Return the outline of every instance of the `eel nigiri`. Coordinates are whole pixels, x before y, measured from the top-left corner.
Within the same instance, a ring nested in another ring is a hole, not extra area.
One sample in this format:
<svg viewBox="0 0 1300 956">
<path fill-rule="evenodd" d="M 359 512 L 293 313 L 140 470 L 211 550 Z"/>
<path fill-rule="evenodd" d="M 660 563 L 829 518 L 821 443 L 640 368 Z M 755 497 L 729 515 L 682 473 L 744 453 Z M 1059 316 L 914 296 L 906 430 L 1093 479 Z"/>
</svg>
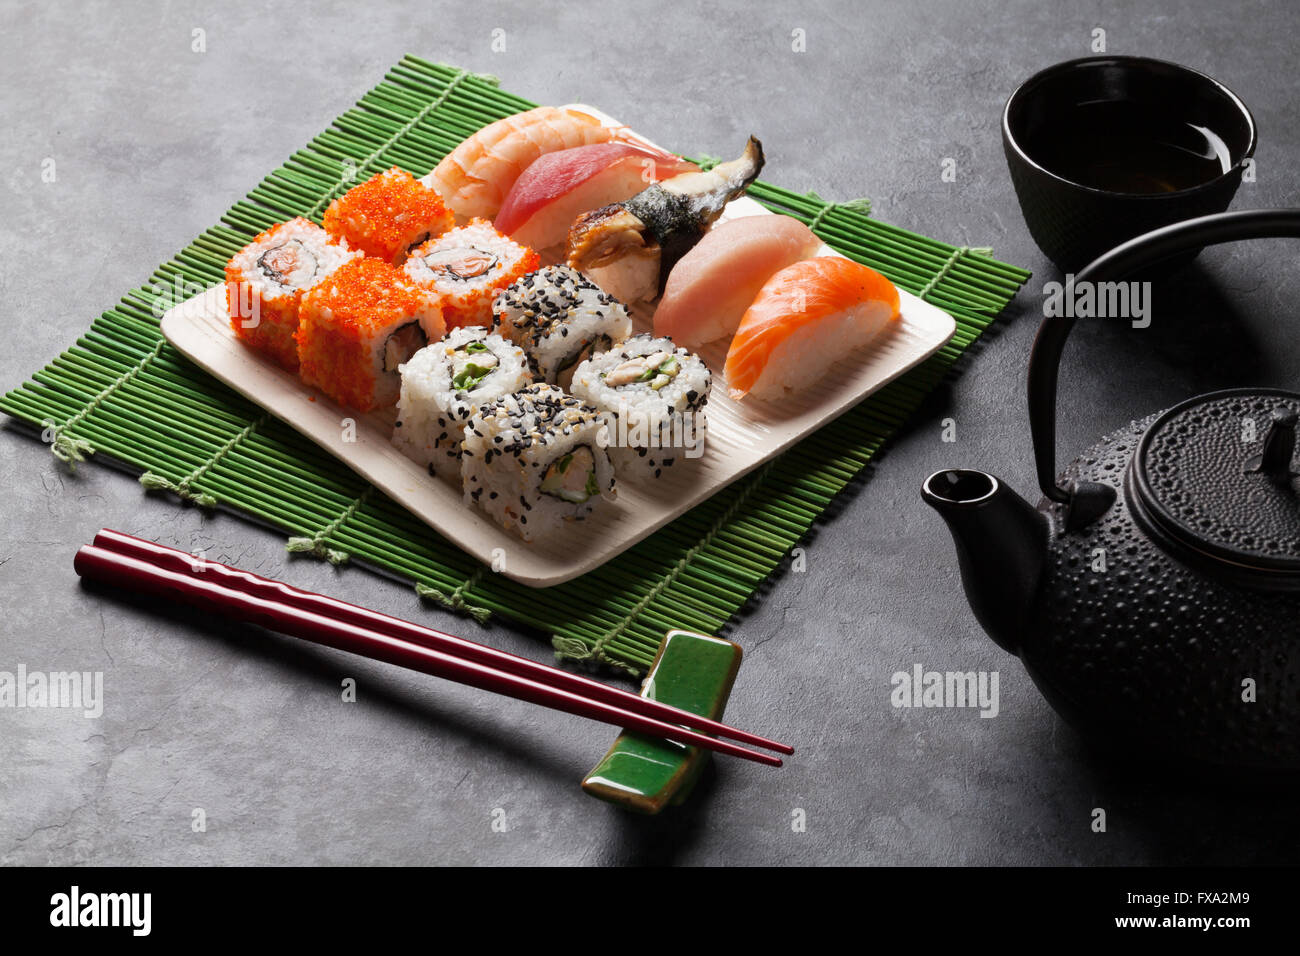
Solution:
<svg viewBox="0 0 1300 956">
<path fill-rule="evenodd" d="M 692 348 L 733 334 L 764 283 L 779 270 L 816 254 L 823 242 L 805 225 L 792 217 L 780 215 L 753 215 L 715 224 L 671 271 L 653 319 L 655 333 Z"/>
<path fill-rule="evenodd" d="M 617 139 L 622 131 L 604 125 L 595 116 L 575 110 L 543 106 L 503 118 L 485 127 L 462 142 L 421 181 L 438 192 L 461 222 L 478 217 L 493 220 L 519 176 L 543 154 Z"/>
<path fill-rule="evenodd" d="M 567 259 L 570 266 L 590 275 L 606 292 L 625 302 L 647 301 L 660 293 L 673 266 L 697 243 L 707 227 L 718 218 L 726 204 L 742 194 L 757 177 L 765 161 L 760 141 L 751 136 L 742 155 L 705 172 L 687 172 L 650 186 L 629 199 L 585 213 L 576 220 L 569 231 Z"/>
<path fill-rule="evenodd" d="M 632 197 L 648 185 L 683 173 L 698 171 L 698 167 L 672 154 L 640 144 L 609 142 L 577 147 L 543 155 L 531 164 L 516 180 L 500 209 L 495 224 L 498 231 L 531 248 L 540 250 L 563 244 L 573 221 L 584 212 Z"/>
<path fill-rule="evenodd" d="M 803 260 L 778 271 L 763 286 L 742 319 L 731 344 L 725 366 L 725 376 L 731 398 L 738 400 L 749 394 L 759 398 L 779 398 L 789 392 L 801 390 L 822 377 L 832 364 L 872 341 L 900 317 L 899 293 L 889 280 L 868 267 L 843 257 L 831 256 Z"/>
</svg>

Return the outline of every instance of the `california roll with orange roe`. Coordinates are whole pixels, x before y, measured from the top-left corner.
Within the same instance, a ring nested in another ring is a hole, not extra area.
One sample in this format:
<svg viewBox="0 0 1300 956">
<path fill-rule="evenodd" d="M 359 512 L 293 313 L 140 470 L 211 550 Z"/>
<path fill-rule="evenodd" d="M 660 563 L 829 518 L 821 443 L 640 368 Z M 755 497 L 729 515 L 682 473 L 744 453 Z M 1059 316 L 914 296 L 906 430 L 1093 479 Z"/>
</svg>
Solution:
<svg viewBox="0 0 1300 956">
<path fill-rule="evenodd" d="M 493 318 L 493 302 L 496 295 L 524 275 L 537 269 L 540 263 L 538 254 L 497 231 L 491 223 L 483 219 L 474 219 L 466 225 L 429 240 L 412 251 L 403 268 L 408 276 L 436 293 L 440 298 L 447 327 L 451 329 L 473 326 L 491 326 Z"/>
<path fill-rule="evenodd" d="M 439 194 L 396 166 L 349 190 L 330 204 L 323 216 L 323 226 L 330 235 L 345 240 L 351 247 L 396 266 L 400 266 L 414 247 L 445 232 L 454 225 L 454 215 L 445 205 Z"/>
<path fill-rule="evenodd" d="M 263 231 L 230 260 L 225 269 L 228 309 L 234 333 L 242 342 L 267 356 L 289 372 L 296 372 L 299 365 L 296 337 L 301 299 L 306 292 L 323 281 L 347 261 L 360 257 L 362 253 L 349 249 L 346 242 L 333 239 L 320 227 L 301 217 Z"/>
<path fill-rule="evenodd" d="M 422 348 L 443 336 L 445 327 L 437 297 L 391 266 L 374 258 L 352 259 L 302 298 L 297 336 L 301 379 L 341 404 L 365 412 L 395 404 L 400 390 L 400 366 Z"/>
</svg>

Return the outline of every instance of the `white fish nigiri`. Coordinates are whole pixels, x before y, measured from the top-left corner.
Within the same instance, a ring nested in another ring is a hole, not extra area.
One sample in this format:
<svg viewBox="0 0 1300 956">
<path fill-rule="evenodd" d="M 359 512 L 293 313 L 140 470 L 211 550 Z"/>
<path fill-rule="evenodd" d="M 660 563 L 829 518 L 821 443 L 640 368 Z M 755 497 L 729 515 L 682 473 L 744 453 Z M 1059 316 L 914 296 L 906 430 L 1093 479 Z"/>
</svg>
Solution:
<svg viewBox="0 0 1300 956">
<path fill-rule="evenodd" d="M 733 334 L 764 283 L 779 270 L 816 254 L 823 242 L 804 224 L 786 215 L 754 215 L 722 222 L 713 227 L 672 269 L 654 317 L 654 332 L 692 349 Z"/>
<path fill-rule="evenodd" d="M 672 154 L 638 144 L 611 142 L 577 147 L 543 155 L 531 164 L 515 182 L 496 217 L 496 229 L 532 249 L 545 250 L 564 243 L 573 222 L 582 213 L 630 198 L 650 184 L 698 169 L 695 165 Z"/>
</svg>

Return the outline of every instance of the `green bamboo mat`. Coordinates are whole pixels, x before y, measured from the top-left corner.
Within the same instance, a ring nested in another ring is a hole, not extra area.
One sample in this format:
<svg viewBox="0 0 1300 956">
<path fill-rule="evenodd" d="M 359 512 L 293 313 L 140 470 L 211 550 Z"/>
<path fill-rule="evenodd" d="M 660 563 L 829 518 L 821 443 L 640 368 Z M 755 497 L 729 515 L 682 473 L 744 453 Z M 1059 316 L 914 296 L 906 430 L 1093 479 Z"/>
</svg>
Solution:
<svg viewBox="0 0 1300 956">
<path fill-rule="evenodd" d="M 484 620 L 493 613 L 548 632 L 559 655 L 641 673 L 649 666 L 665 630 L 676 626 L 715 634 L 749 599 L 819 516 L 1009 301 L 1030 273 L 993 259 L 989 250 L 953 246 L 871 220 L 864 200 L 838 205 L 759 182 L 750 193 L 769 207 L 802 219 L 834 247 L 954 315 L 959 328 L 944 350 L 787 453 L 594 572 L 555 588 L 531 590 L 490 572 L 305 438 L 188 362 L 161 338 L 158 319 L 170 305 L 223 280 L 223 263 L 259 231 L 297 214 L 318 220 L 331 199 L 375 172 L 395 164 L 421 176 L 462 139 L 495 119 L 536 105 L 498 88 L 496 79 L 407 56 L 355 105 L 227 212 L 220 222 L 155 271 L 147 285 L 129 292 L 56 360 L 0 400 L 0 409 L 34 426 L 72 468 L 93 451 L 139 474 L 146 488 L 167 490 L 204 507 L 222 506 L 290 533 L 289 547 L 340 563 L 350 558 L 377 570 L 415 581 L 420 594 Z"/>
</svg>

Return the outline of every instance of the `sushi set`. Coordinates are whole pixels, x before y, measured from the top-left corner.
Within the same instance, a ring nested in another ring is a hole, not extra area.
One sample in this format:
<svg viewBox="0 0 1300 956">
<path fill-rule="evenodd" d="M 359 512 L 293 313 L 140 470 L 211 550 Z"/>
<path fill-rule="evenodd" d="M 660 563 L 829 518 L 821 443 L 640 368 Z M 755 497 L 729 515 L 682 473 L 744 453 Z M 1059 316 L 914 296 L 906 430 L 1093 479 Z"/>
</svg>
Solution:
<svg viewBox="0 0 1300 956">
<path fill-rule="evenodd" d="M 533 587 L 557 584 L 597 567 L 778 454 L 939 350 L 956 330 L 952 317 L 830 249 L 797 219 L 773 214 L 743 193 L 764 165 L 762 145 L 752 136 L 737 158 L 704 170 L 659 148 L 590 106 L 542 107 L 495 122 L 467 139 L 421 181 L 395 167 L 353 187 L 325 208 L 321 227 L 303 218 L 273 226 L 229 261 L 226 284 L 172 308 L 161 322 L 166 338 L 193 361 L 314 441 L 448 539 L 507 577 Z"/>
</svg>

